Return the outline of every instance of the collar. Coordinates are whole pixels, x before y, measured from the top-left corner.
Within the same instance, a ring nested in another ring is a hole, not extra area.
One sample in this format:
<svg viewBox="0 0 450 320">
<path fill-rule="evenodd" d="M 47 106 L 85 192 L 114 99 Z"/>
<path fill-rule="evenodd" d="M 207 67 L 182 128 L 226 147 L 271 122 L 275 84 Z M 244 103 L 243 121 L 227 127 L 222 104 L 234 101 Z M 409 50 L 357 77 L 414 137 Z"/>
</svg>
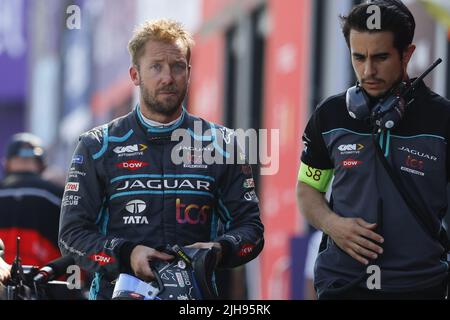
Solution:
<svg viewBox="0 0 450 320">
<path fill-rule="evenodd" d="M 181 127 L 187 127 L 186 123 L 189 119 L 189 115 L 184 106 L 182 108 L 182 112 L 180 117 L 172 124 L 166 127 L 160 128 L 151 126 L 146 122 L 141 113 L 139 104 L 133 109 L 134 117 L 134 121 L 139 129 L 138 131 L 140 135 L 141 135 L 150 141 L 158 142 L 158 141 L 162 143 L 166 141 L 170 141 L 172 136 L 172 132 L 177 129 Z"/>
<path fill-rule="evenodd" d="M 178 128 L 183 122 L 187 112 L 184 106 L 182 108 L 182 112 L 180 117 L 169 125 L 165 126 L 162 127 L 162 128 L 149 125 L 146 120 L 143 116 L 140 107 L 139 103 L 135 108 L 135 112 L 137 116 L 139 124 L 149 133 L 154 133 L 154 134 L 171 132 L 172 131 Z"/>
</svg>

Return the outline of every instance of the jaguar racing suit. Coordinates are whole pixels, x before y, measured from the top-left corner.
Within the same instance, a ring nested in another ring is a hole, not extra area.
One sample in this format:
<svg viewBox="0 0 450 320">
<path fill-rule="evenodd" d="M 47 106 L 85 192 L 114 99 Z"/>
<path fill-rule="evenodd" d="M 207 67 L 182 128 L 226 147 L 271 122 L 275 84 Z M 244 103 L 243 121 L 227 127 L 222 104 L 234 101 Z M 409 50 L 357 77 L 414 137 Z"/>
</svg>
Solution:
<svg viewBox="0 0 450 320">
<path fill-rule="evenodd" d="M 81 136 L 73 157 L 67 179 L 61 212 L 59 245 L 63 255 L 71 255 L 82 268 L 95 273 L 90 294 L 90 299 L 111 299 L 114 281 L 120 272 L 130 272 L 130 254 L 138 243 L 157 249 L 176 244 L 182 246 L 200 242 L 219 241 L 223 249 L 223 256 L 220 266 L 225 268 L 239 266 L 255 258 L 263 248 L 263 226 L 260 219 L 259 208 L 250 166 L 244 162 L 245 156 L 239 148 L 233 131 L 190 115 L 184 108 L 180 119 L 168 128 L 151 127 L 143 119 L 138 105 L 132 112 L 105 125 L 91 130 Z M 182 162 L 173 160 L 174 154 L 183 155 Z M 207 152 L 213 158 L 217 161 L 205 161 Z"/>
</svg>

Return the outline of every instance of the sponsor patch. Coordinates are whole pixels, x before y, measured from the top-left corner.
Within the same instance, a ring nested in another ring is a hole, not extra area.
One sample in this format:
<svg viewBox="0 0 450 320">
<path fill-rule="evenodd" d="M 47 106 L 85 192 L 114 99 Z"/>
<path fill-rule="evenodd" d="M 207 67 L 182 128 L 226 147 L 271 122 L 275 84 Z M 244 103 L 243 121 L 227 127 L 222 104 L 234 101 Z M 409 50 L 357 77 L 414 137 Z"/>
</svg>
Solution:
<svg viewBox="0 0 450 320">
<path fill-rule="evenodd" d="M 149 223 L 147 217 L 145 216 L 123 216 L 124 224 L 147 224 Z"/>
<path fill-rule="evenodd" d="M 149 165 L 149 164 L 150 163 L 141 161 L 135 160 L 129 160 L 119 163 L 116 164 L 116 167 L 123 169 L 126 169 L 132 171 L 140 169 Z"/>
<path fill-rule="evenodd" d="M 359 144 L 343 144 L 339 146 L 338 145 L 338 149 L 342 155 L 349 154 L 359 154 L 364 147 L 364 145 L 357 143 Z"/>
<path fill-rule="evenodd" d="M 250 179 L 246 179 L 243 184 L 243 187 L 248 189 L 249 188 L 253 188 L 255 187 L 254 180 L 253 178 L 248 178 Z"/>
<path fill-rule="evenodd" d="M 342 162 L 343 167 L 346 168 L 350 168 L 355 167 L 363 163 L 362 161 L 351 159 L 347 159 Z"/>
<path fill-rule="evenodd" d="M 252 252 L 255 246 L 255 245 L 250 244 L 246 244 L 241 247 L 239 253 L 238 253 L 240 257 L 242 257 L 246 256 Z"/>
<path fill-rule="evenodd" d="M 143 155 L 143 153 L 148 147 L 147 145 L 143 144 L 133 144 L 135 145 L 119 146 L 115 147 L 112 152 L 116 153 L 119 157 L 126 156 L 138 156 Z"/>
<path fill-rule="evenodd" d="M 77 195 L 65 195 L 63 198 L 62 202 L 62 206 L 77 206 L 82 197 Z"/>
<path fill-rule="evenodd" d="M 248 191 L 250 192 L 246 192 L 244 195 L 244 199 L 248 201 L 252 201 L 252 200 L 256 199 L 256 195 L 255 191 Z"/>
<path fill-rule="evenodd" d="M 99 252 L 101 253 L 93 254 L 88 258 L 95 262 L 101 266 L 113 263 L 114 261 L 115 263 L 115 259 L 112 257 L 103 252 Z"/>
<path fill-rule="evenodd" d="M 421 176 L 424 176 L 425 174 L 426 173 L 417 170 L 402 166 L 401 166 L 400 170 L 407 172 Z"/>
<path fill-rule="evenodd" d="M 72 163 L 75 164 L 82 164 L 83 162 L 83 155 L 74 155 L 74 157 L 72 159 Z"/>
<path fill-rule="evenodd" d="M 65 191 L 70 191 L 77 192 L 79 189 L 79 183 L 77 182 L 68 182 L 65 187 Z"/>
<path fill-rule="evenodd" d="M 128 212 L 134 214 L 139 214 L 146 210 L 146 204 L 144 201 L 140 200 L 130 200 L 126 205 L 126 207 L 125 207 Z"/>
<path fill-rule="evenodd" d="M 86 176 L 86 173 L 78 170 L 75 169 L 77 168 L 71 167 L 68 175 L 70 179 L 71 178 L 77 178 L 79 176 L 84 176 L 82 177 Z"/>
<path fill-rule="evenodd" d="M 184 169 L 185 168 L 196 169 L 204 169 L 208 168 L 208 165 L 202 164 L 183 164 Z"/>
</svg>

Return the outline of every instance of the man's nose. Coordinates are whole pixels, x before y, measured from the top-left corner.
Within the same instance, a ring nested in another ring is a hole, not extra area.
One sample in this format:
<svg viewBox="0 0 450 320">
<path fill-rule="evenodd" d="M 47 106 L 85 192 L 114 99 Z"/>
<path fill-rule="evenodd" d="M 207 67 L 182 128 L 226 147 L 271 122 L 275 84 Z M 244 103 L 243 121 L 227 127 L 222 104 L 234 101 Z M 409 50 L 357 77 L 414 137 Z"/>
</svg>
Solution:
<svg viewBox="0 0 450 320">
<path fill-rule="evenodd" d="M 376 70 L 374 65 L 372 61 L 369 59 L 367 59 L 364 65 L 364 78 L 371 77 L 375 75 L 376 74 Z"/>
<path fill-rule="evenodd" d="M 169 84 L 173 82 L 173 76 L 172 71 L 169 65 L 165 65 L 161 73 L 161 82 L 164 84 Z"/>
</svg>

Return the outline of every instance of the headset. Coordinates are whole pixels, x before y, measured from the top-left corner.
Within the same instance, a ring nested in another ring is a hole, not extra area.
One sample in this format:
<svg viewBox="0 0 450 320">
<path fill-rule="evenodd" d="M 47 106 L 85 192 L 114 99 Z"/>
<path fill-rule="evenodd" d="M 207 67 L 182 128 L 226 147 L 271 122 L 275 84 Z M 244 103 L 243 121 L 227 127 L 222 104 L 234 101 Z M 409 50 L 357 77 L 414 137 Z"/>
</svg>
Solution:
<svg viewBox="0 0 450 320">
<path fill-rule="evenodd" d="M 372 123 L 381 130 L 389 130 L 395 128 L 400 122 L 404 115 L 407 106 L 413 102 L 415 98 L 411 98 L 411 94 L 417 87 L 422 79 L 443 61 L 439 58 L 423 73 L 412 83 L 406 82 L 401 82 L 395 86 L 383 97 L 379 101 L 371 110 L 370 105 L 370 101 L 368 95 L 359 83 L 347 90 L 346 95 L 346 104 L 348 113 L 352 118 L 360 120 L 371 120 Z"/>
</svg>

